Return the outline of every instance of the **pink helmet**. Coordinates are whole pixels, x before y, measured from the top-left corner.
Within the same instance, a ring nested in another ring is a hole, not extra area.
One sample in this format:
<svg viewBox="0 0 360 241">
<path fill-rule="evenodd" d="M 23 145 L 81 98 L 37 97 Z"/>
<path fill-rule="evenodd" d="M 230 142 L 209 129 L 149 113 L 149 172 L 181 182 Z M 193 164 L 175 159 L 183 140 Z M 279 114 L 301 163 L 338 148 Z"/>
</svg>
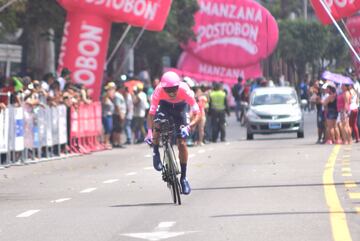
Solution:
<svg viewBox="0 0 360 241">
<path fill-rule="evenodd" d="M 173 87 L 179 86 L 181 81 L 179 75 L 176 73 L 171 71 L 167 71 L 169 72 L 164 73 L 161 79 L 160 85 L 164 88 Z"/>
</svg>

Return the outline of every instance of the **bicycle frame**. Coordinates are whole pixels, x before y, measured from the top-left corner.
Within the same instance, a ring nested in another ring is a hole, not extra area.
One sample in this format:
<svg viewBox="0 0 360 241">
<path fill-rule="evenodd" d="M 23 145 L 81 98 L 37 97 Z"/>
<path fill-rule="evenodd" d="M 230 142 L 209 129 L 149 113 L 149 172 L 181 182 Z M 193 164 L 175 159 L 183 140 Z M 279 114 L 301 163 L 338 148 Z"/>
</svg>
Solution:
<svg viewBox="0 0 360 241">
<path fill-rule="evenodd" d="M 167 182 L 167 185 L 171 191 L 174 203 L 181 205 L 181 201 L 180 194 L 181 190 L 179 181 L 177 175 L 180 174 L 179 169 L 174 150 L 171 143 L 171 139 L 173 135 L 174 131 L 174 125 L 167 119 L 159 120 L 161 119 L 157 119 L 153 121 L 155 121 L 156 125 L 156 130 L 160 132 L 160 136 L 162 145 L 164 149 L 164 153 L 162 161 L 164 167 L 162 171 L 162 177 L 165 182 Z"/>
</svg>

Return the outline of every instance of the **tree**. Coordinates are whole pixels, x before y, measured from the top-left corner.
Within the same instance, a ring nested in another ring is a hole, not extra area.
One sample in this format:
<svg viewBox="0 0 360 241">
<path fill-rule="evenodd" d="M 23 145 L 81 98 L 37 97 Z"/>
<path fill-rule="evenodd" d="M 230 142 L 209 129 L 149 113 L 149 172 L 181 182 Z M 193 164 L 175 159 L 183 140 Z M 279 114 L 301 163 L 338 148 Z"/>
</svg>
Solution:
<svg viewBox="0 0 360 241">
<path fill-rule="evenodd" d="M 162 71 L 162 56 L 170 56 L 173 64 L 177 61 L 181 52 L 179 43 L 186 43 L 191 38 L 195 36 L 192 28 L 195 23 L 194 20 L 194 15 L 199 8 L 197 2 L 193 0 L 176 0 L 178 1 L 173 1 L 170 13 L 164 31 L 160 32 L 152 32 L 146 31 L 135 49 L 135 65 L 137 70 L 149 69 L 152 76 L 159 76 Z M 131 44 L 141 30 L 139 28 L 137 31 L 133 31 L 128 38 Z"/>
</svg>

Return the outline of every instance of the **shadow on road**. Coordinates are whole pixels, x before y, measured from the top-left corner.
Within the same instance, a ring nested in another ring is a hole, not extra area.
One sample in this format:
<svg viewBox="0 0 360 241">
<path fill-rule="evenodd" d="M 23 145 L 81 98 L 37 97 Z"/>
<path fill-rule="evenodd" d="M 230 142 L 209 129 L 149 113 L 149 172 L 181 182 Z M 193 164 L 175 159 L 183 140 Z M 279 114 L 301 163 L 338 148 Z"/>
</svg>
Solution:
<svg viewBox="0 0 360 241">
<path fill-rule="evenodd" d="M 266 185 L 246 186 L 240 186 L 220 187 L 212 187 L 194 188 L 191 190 L 196 191 L 208 191 L 225 190 L 244 189 L 253 189 L 272 188 L 277 188 L 306 187 L 317 187 L 334 185 L 337 186 L 341 185 L 345 185 L 345 183 L 324 183 L 326 184 L 319 183 L 315 183 L 313 184 L 288 184 L 270 185 Z M 360 184 L 360 182 L 356 182 L 356 184 Z"/>
<path fill-rule="evenodd" d="M 223 218 L 240 217 L 244 217 L 271 216 L 275 216 L 294 215 L 312 215 L 327 214 L 325 215 L 332 214 L 344 214 L 342 213 L 349 214 L 357 214 L 357 212 L 353 211 L 338 212 L 320 211 L 306 211 L 302 212 L 279 212 L 259 213 L 251 213 L 235 214 L 219 215 L 209 216 L 212 218 Z"/>
<path fill-rule="evenodd" d="M 172 203 L 141 203 L 137 204 L 125 204 L 110 206 L 111 207 L 119 208 L 130 207 L 147 207 L 162 206 L 175 205 Z"/>
</svg>

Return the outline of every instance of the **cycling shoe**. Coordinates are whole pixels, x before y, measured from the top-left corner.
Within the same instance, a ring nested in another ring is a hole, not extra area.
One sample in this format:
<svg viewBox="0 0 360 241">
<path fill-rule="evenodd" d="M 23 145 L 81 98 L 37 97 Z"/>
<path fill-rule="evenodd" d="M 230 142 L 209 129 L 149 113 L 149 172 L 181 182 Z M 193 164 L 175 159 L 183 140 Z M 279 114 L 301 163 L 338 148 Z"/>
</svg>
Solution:
<svg viewBox="0 0 360 241">
<path fill-rule="evenodd" d="M 164 168 L 163 167 L 161 160 L 159 151 L 155 151 L 154 149 L 153 154 L 153 165 L 155 169 L 155 170 L 160 171 Z"/>
<path fill-rule="evenodd" d="M 187 179 L 185 178 L 181 178 L 180 181 L 182 192 L 182 194 L 187 195 L 189 195 L 191 192 L 191 188 L 189 183 Z"/>
</svg>

